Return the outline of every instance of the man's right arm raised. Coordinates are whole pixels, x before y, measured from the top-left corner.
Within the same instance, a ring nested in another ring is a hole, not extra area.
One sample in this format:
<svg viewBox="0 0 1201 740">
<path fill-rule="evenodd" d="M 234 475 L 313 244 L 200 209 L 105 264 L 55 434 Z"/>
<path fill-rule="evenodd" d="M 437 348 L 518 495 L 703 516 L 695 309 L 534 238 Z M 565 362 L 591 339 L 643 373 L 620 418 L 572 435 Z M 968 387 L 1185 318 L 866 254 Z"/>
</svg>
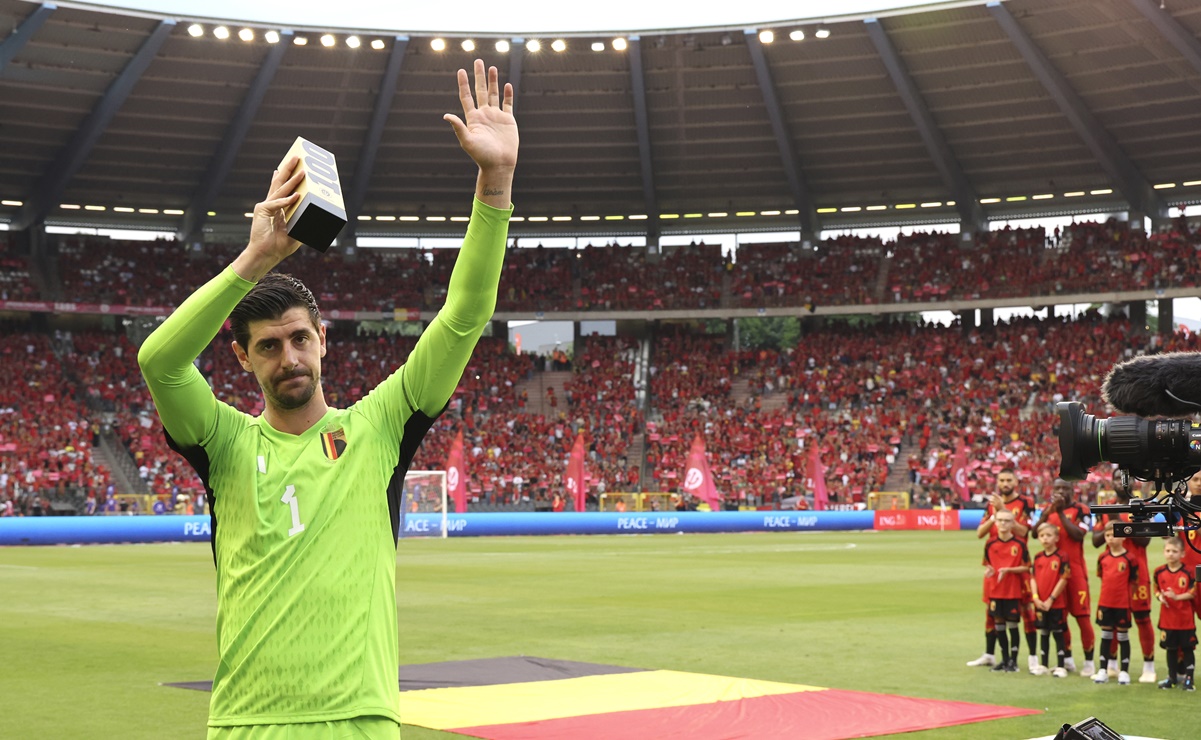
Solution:
<svg viewBox="0 0 1201 740">
<path fill-rule="evenodd" d="M 229 267 L 194 293 L 148 337 L 138 353 L 138 362 L 166 432 L 179 447 L 196 446 L 209 435 L 216 418 L 216 398 L 193 362 L 210 343 L 237 304 L 266 273 L 298 248 L 299 243 L 287 235 L 283 209 L 297 200 L 296 188 L 303 177 L 303 171 L 297 171 L 297 159 L 293 157 L 274 173 L 267 198 L 255 206 L 248 245 Z"/>
<path fill-rule="evenodd" d="M 216 398 L 193 362 L 211 342 L 233 309 L 255 284 L 238 276 L 232 267 L 227 267 L 223 272 L 196 291 L 146 339 L 138 354 L 138 362 L 165 430 L 180 447 L 194 446 L 207 437 L 216 418 Z"/>
</svg>

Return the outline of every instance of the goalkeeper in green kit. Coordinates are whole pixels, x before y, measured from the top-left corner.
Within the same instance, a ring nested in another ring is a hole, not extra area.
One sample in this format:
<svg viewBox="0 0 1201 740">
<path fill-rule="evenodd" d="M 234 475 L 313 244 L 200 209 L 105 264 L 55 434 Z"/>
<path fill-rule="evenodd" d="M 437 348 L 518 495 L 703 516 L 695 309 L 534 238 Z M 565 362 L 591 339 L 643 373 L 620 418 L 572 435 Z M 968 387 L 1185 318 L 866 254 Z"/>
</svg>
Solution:
<svg viewBox="0 0 1201 740">
<path fill-rule="evenodd" d="M 474 62 L 475 97 L 465 70 L 457 72 L 464 117 L 446 115 L 462 147 L 480 167 L 472 216 L 449 286 L 445 305 L 420 338 L 406 362 L 364 398 L 345 410 L 328 407 L 321 386 L 321 359 L 326 353 L 326 333 L 312 293 L 293 277 L 268 273 L 300 246 L 286 234 L 282 211 L 297 200 L 294 192 L 303 175 L 291 160 L 274 173 L 266 200 L 255 205 L 249 244 L 227 269 L 194 293 L 146 340 L 137 357 L 171 445 L 192 464 L 205 485 L 212 515 L 212 542 L 217 578 L 217 638 L 219 653 L 208 722 L 209 739 L 398 738 L 400 725 L 395 557 L 401 483 L 421 439 L 446 406 L 494 309 L 505 247 L 518 142 L 511 85 L 498 89 L 497 70 Z M 253 372 L 264 393 L 265 410 L 255 418 L 217 400 L 193 363 L 229 318 L 234 333 L 233 351 L 245 371 Z"/>
</svg>

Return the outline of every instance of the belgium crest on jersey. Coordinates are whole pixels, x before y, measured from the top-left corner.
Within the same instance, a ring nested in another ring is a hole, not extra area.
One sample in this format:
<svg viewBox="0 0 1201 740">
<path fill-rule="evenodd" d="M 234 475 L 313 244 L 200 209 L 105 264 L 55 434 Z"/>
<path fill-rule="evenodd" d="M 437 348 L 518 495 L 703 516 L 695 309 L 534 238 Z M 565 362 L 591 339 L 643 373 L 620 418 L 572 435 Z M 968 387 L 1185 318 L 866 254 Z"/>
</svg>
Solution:
<svg viewBox="0 0 1201 740">
<path fill-rule="evenodd" d="M 328 428 L 321 435 L 322 451 L 329 460 L 334 461 L 338 459 L 345 451 L 347 444 L 343 428 L 332 429 Z"/>
</svg>

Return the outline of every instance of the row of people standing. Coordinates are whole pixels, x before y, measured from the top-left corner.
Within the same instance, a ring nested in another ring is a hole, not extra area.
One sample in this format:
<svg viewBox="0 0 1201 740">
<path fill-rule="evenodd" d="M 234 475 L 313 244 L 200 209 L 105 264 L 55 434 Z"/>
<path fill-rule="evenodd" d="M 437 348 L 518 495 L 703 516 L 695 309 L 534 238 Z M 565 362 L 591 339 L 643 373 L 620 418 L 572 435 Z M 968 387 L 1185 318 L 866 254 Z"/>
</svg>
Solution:
<svg viewBox="0 0 1201 740">
<path fill-rule="evenodd" d="M 1165 564 L 1151 572 L 1147 559 L 1148 538 L 1116 538 L 1112 534 L 1113 520 L 1129 521 L 1129 514 L 1092 516 L 1087 505 L 1076 500 L 1071 482 L 1055 480 L 1047 504 L 1038 510 L 1032 497 L 1018 493 L 1018 477 L 1012 469 L 1002 469 L 996 477 L 996 486 L 976 535 L 987 540 L 984 556 L 985 573 L 983 595 L 986 605 L 986 650 L 968 666 L 991 666 L 994 671 L 1015 672 L 1024 627 L 1030 674 L 1064 677 L 1077 670 L 1067 616 L 1076 619 L 1084 659 L 1078 672 L 1100 684 L 1115 676 L 1119 683 L 1129 683 L 1130 627 L 1135 625 L 1144 659 L 1139 683 L 1157 683 L 1154 651 L 1156 636 L 1151 617 L 1153 597 L 1160 602 L 1160 645 L 1167 653 L 1169 676 L 1158 684 L 1165 689 L 1179 684 L 1191 691 L 1195 640 L 1194 611 L 1199 609 L 1193 576 L 1201 555 L 1193 546 L 1201 544 L 1168 537 L 1164 543 Z M 1084 555 L 1085 540 L 1102 549 L 1095 569 L 1101 581 L 1096 617 L 1101 639 L 1099 669 L 1094 660 L 1098 640 L 1092 624 L 1091 594 Z M 1031 560 L 1026 544 L 1033 531 L 1043 550 Z M 1189 495 L 1201 496 L 1201 477 L 1189 481 Z M 1050 667 L 1050 638 L 1054 637 L 1058 664 Z M 1118 491 L 1119 502 L 1129 501 L 1129 492 Z M 1195 540 L 1197 532 L 1188 532 L 1188 540 Z"/>
</svg>

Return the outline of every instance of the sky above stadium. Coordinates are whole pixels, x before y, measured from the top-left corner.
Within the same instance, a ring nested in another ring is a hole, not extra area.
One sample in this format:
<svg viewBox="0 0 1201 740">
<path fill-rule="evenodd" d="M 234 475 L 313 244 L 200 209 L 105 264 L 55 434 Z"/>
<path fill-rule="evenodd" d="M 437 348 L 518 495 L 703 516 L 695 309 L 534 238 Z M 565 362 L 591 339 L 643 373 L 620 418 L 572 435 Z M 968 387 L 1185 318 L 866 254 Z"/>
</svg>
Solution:
<svg viewBox="0 0 1201 740">
<path fill-rule="evenodd" d="M 77 5 L 96 5 L 159 14 L 186 20 L 226 20 L 288 28 L 351 29 L 412 33 L 423 32 L 501 34 L 629 32 L 690 28 L 754 28 L 791 21 L 816 22 L 894 14 L 902 9 L 927 10 L 935 8 L 983 4 L 984 0 L 954 0 L 946 2 L 915 2 L 911 0 L 759 0 L 751 4 L 710 2 L 685 4 L 639 0 L 615 0 L 584 4 L 530 0 L 521 3 L 481 2 L 398 2 L 394 0 L 353 0 L 336 3 L 301 0 L 95 0 Z"/>
</svg>

